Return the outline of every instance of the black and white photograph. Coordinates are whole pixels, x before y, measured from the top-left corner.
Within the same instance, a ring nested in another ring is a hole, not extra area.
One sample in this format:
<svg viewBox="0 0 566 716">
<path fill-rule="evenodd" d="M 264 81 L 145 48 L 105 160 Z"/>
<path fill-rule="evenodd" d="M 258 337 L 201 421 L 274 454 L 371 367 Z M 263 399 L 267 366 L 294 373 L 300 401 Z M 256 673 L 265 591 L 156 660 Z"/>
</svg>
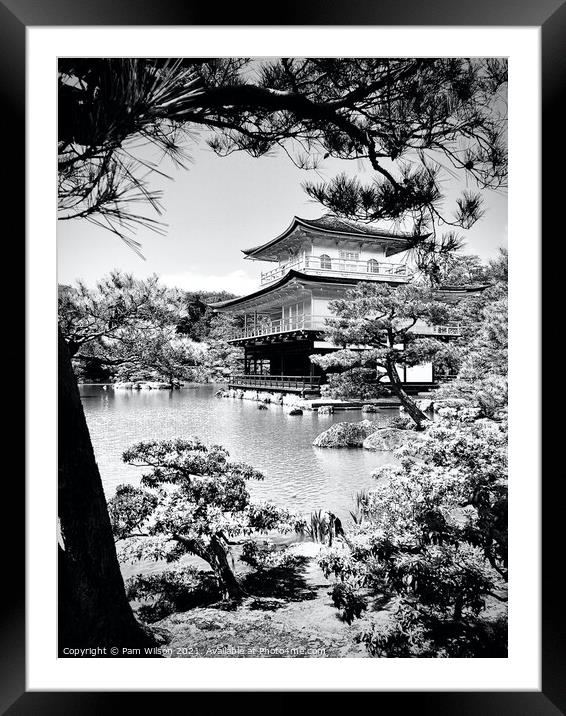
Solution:
<svg viewBox="0 0 566 716">
<path fill-rule="evenodd" d="M 57 174 L 58 413 L 57 646 L 59 658 L 504 659 L 508 656 L 508 251 L 508 63 L 506 57 L 146 57 L 60 57 L 58 61 Z"/>
</svg>

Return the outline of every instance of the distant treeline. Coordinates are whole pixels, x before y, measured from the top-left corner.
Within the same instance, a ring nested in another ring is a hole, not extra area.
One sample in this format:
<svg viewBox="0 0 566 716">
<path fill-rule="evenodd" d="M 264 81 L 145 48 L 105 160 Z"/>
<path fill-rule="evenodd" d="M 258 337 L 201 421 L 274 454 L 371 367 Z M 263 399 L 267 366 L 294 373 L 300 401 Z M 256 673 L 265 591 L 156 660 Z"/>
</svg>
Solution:
<svg viewBox="0 0 566 716">
<path fill-rule="evenodd" d="M 176 325 L 176 329 L 178 333 L 186 336 L 194 341 L 199 342 L 205 341 L 210 334 L 213 319 L 216 314 L 209 304 L 228 300 L 236 297 L 235 294 L 224 291 L 211 292 L 207 291 L 185 291 L 183 301 L 185 309 L 185 314 L 181 317 Z"/>
</svg>

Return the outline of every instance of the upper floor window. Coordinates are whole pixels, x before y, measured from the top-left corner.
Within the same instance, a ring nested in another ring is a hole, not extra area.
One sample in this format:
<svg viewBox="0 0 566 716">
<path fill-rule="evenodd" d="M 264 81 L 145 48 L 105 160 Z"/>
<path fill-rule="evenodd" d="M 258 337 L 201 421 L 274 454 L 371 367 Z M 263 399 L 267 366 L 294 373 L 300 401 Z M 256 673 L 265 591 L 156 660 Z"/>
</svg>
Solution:
<svg viewBox="0 0 566 716">
<path fill-rule="evenodd" d="M 339 257 L 340 259 L 349 260 L 355 260 L 355 261 L 359 260 L 359 252 L 351 251 L 340 250 L 339 253 Z"/>
<path fill-rule="evenodd" d="M 370 273 L 378 273 L 379 271 L 379 264 L 377 260 L 375 259 L 371 259 L 367 261 L 367 272 Z"/>
<path fill-rule="evenodd" d="M 326 270 L 331 270 L 332 268 L 332 262 L 330 256 L 325 254 L 323 254 L 319 257 L 320 263 L 320 268 Z"/>
</svg>

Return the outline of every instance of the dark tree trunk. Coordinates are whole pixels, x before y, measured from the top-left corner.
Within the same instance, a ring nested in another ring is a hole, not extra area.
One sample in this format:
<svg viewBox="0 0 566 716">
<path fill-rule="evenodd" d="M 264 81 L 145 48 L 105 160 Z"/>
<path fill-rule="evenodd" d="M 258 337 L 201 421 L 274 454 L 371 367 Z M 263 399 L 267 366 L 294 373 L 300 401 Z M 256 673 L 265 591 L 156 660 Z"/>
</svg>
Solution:
<svg viewBox="0 0 566 716">
<path fill-rule="evenodd" d="M 197 556 L 209 564 L 218 580 L 223 599 L 230 599 L 239 600 L 248 595 L 247 594 L 237 579 L 232 570 L 227 559 L 226 550 L 219 537 L 212 536 L 209 544 L 205 546 L 201 541 L 194 539 L 187 538 L 178 534 L 174 534 L 173 538 L 183 544 L 188 551 Z"/>
<path fill-rule="evenodd" d="M 225 548 L 216 537 L 212 537 L 208 551 L 208 561 L 219 579 L 223 599 L 230 599 L 239 600 L 248 595 L 238 581 L 231 568 L 228 561 Z"/>
<path fill-rule="evenodd" d="M 419 409 L 416 403 L 404 390 L 398 373 L 394 361 L 387 358 L 385 366 L 389 380 L 388 386 L 397 397 L 411 418 L 415 423 L 418 430 L 422 429 L 422 423 L 428 419 L 426 415 Z"/>
<path fill-rule="evenodd" d="M 64 340 L 59 332 L 58 431 L 58 509 L 60 525 L 59 572 L 58 579 L 59 653 L 62 657 L 64 647 L 118 647 L 141 648 L 154 645 L 154 641 L 137 622 L 126 597 L 117 557 L 103 489 L 67 348 Z"/>
<path fill-rule="evenodd" d="M 463 602 L 463 598 L 460 596 L 456 597 L 453 617 L 454 621 L 460 621 L 462 618 Z"/>
</svg>

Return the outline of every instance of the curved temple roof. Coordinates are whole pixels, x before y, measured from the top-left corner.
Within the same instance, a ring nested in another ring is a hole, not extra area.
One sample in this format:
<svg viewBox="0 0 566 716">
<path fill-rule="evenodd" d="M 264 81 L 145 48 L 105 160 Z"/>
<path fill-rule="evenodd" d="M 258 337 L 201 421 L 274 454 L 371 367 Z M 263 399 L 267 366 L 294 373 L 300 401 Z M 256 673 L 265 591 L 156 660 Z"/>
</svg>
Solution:
<svg viewBox="0 0 566 716">
<path fill-rule="evenodd" d="M 224 301 L 208 304 L 212 309 L 220 310 L 230 308 L 273 292 L 280 288 L 294 279 L 302 280 L 308 283 L 341 284 L 353 285 L 359 282 L 359 279 L 310 275 L 291 269 L 282 278 L 275 282 L 262 287 L 253 293 L 231 299 Z"/>
<path fill-rule="evenodd" d="M 348 238 L 372 242 L 386 242 L 390 247 L 388 251 L 389 255 L 408 249 L 412 235 L 408 233 L 399 232 L 395 233 L 369 226 L 362 225 L 328 214 L 316 219 L 304 219 L 295 216 L 289 227 L 280 235 L 265 243 L 242 251 L 249 258 L 261 258 L 265 260 L 275 260 L 270 254 L 270 249 L 290 238 L 297 229 L 309 230 L 322 236 Z"/>
<path fill-rule="evenodd" d="M 360 282 L 358 278 L 333 277 L 310 275 L 291 269 L 279 280 L 261 288 L 250 294 L 219 302 L 206 304 L 217 311 L 234 308 L 247 302 L 252 302 L 259 298 L 275 291 L 295 279 L 310 284 L 314 283 L 354 285 Z M 467 285 L 457 286 L 441 285 L 434 291 L 438 300 L 449 302 L 457 302 L 468 294 L 482 291 L 489 287 L 485 284 L 471 284 Z"/>
</svg>

